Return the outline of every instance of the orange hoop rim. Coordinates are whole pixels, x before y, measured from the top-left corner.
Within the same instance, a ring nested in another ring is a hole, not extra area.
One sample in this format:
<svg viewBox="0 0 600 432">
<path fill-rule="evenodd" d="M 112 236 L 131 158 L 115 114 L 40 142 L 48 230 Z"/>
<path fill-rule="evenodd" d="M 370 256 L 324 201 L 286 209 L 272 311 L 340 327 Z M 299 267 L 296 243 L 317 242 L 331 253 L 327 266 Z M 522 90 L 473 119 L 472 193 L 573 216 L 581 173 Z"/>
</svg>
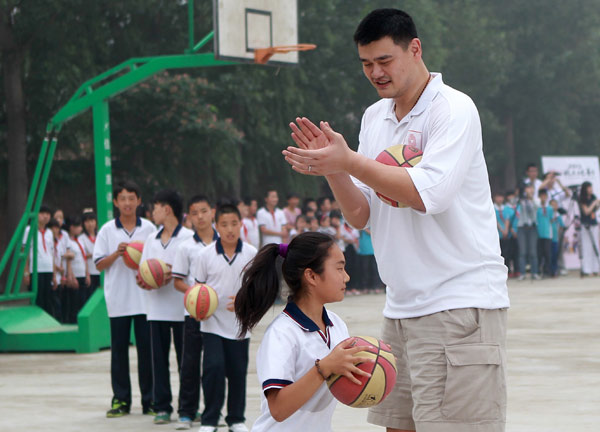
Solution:
<svg viewBox="0 0 600 432">
<path fill-rule="evenodd" d="M 295 51 L 303 51 L 312 50 L 318 47 L 314 44 L 302 43 L 303 44 L 272 46 L 273 47 L 255 49 L 254 54 L 255 62 L 259 64 L 264 64 L 268 62 L 271 57 L 275 54 L 282 53 L 287 53 Z"/>
</svg>

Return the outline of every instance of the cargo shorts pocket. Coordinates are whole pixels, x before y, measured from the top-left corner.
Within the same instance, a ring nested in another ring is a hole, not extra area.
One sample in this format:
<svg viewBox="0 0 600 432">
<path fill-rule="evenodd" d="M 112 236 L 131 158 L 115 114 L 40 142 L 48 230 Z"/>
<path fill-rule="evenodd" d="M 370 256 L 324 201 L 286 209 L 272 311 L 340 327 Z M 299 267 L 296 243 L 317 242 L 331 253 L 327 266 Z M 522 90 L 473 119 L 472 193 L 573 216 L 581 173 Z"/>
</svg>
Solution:
<svg viewBox="0 0 600 432">
<path fill-rule="evenodd" d="M 506 390 L 500 345 L 481 343 L 446 346 L 445 351 L 447 363 L 447 371 L 444 395 L 441 407 L 441 414 L 446 419 L 466 422 L 485 421 L 503 421 L 505 416 L 506 396 Z"/>
</svg>

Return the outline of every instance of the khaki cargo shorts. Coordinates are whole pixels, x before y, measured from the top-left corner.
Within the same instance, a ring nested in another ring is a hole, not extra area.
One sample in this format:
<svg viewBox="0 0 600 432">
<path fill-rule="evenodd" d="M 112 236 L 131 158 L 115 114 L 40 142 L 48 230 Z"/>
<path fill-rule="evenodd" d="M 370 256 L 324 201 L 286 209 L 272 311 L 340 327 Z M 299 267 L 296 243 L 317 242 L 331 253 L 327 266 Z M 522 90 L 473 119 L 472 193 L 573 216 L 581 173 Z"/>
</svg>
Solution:
<svg viewBox="0 0 600 432">
<path fill-rule="evenodd" d="M 368 422 L 379 426 L 422 432 L 501 432 L 505 430 L 506 412 L 506 309 L 487 310 L 471 308 L 445 311 L 422 317 L 407 319 L 384 319 L 381 339 L 390 345 L 397 359 L 398 374 L 395 388 L 382 403 L 369 409 Z"/>
</svg>

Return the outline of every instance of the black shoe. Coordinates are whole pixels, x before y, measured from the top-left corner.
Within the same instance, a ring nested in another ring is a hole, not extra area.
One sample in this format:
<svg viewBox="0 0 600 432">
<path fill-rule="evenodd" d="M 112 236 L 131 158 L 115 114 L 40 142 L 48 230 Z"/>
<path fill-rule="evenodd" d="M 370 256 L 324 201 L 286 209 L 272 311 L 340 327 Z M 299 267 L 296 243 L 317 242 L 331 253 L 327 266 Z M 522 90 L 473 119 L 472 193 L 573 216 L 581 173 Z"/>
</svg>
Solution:
<svg viewBox="0 0 600 432">
<path fill-rule="evenodd" d="M 117 399 L 113 399 L 112 405 L 111 409 L 106 412 L 106 417 L 111 418 L 121 417 L 130 413 L 130 406 L 125 402 Z"/>
</svg>

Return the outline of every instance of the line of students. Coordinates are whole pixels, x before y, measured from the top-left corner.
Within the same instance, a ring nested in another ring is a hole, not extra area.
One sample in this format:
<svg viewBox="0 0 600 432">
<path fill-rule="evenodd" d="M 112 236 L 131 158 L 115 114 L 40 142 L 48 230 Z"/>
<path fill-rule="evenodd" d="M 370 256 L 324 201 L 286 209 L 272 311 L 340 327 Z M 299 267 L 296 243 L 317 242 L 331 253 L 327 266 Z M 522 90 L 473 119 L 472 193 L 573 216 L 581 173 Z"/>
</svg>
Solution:
<svg viewBox="0 0 600 432">
<path fill-rule="evenodd" d="M 75 323 L 79 311 L 99 285 L 99 272 L 91 261 L 96 236 L 97 218 L 91 209 L 84 210 L 82 217 L 72 217 L 65 219 L 61 210 L 56 210 L 53 218 L 50 208 L 46 206 L 41 206 L 38 216 L 38 247 L 36 252 L 37 256 L 38 276 L 38 295 L 35 303 L 60 322 L 65 323 Z M 29 285 L 31 281 L 30 277 L 33 270 L 33 248 L 31 248 L 27 261 L 24 277 L 25 283 Z M 29 234 L 29 228 L 27 226 L 23 240 L 24 246 Z"/>
<path fill-rule="evenodd" d="M 172 341 L 175 347 L 180 382 L 177 429 L 190 429 L 193 421 L 201 421 L 200 432 L 217 430 L 225 395 L 225 380 L 227 380 L 228 410 L 225 419 L 231 432 L 247 431 L 244 418 L 249 343 L 248 334 L 238 338 L 237 323 L 233 314 L 233 301 L 240 286 L 242 269 L 255 256 L 256 248 L 240 240 L 242 221 L 238 208 L 232 204 L 222 204 L 215 211 L 207 197 L 197 196 L 188 201 L 188 214 L 194 230 L 182 226 L 183 202 L 179 194 L 172 190 L 161 190 L 152 199 L 152 219 L 156 226 L 135 214 L 141 202 L 139 189 L 132 183 L 122 183 L 114 188 L 114 203 L 120 216 L 108 222 L 100 229 L 94 250 L 94 261 L 98 269 L 105 272 L 105 296 L 111 324 L 111 373 L 113 392 L 112 406 L 106 417 L 120 417 L 131 411 L 131 384 L 129 378 L 128 344 L 133 322 L 138 356 L 138 369 L 143 413 L 153 415 L 155 424 L 169 423 L 174 409 L 170 380 L 169 354 Z M 121 259 L 127 243 L 135 240 L 144 242 L 141 260 L 156 258 L 163 260 L 172 270 L 166 284 L 157 289 L 149 289 Z M 183 299 L 185 291 L 196 282 L 205 283 L 215 289 L 219 298 L 219 306 L 213 315 L 201 323 L 186 315 Z M 200 384 L 204 395 L 204 412 L 199 414 Z"/>
</svg>

